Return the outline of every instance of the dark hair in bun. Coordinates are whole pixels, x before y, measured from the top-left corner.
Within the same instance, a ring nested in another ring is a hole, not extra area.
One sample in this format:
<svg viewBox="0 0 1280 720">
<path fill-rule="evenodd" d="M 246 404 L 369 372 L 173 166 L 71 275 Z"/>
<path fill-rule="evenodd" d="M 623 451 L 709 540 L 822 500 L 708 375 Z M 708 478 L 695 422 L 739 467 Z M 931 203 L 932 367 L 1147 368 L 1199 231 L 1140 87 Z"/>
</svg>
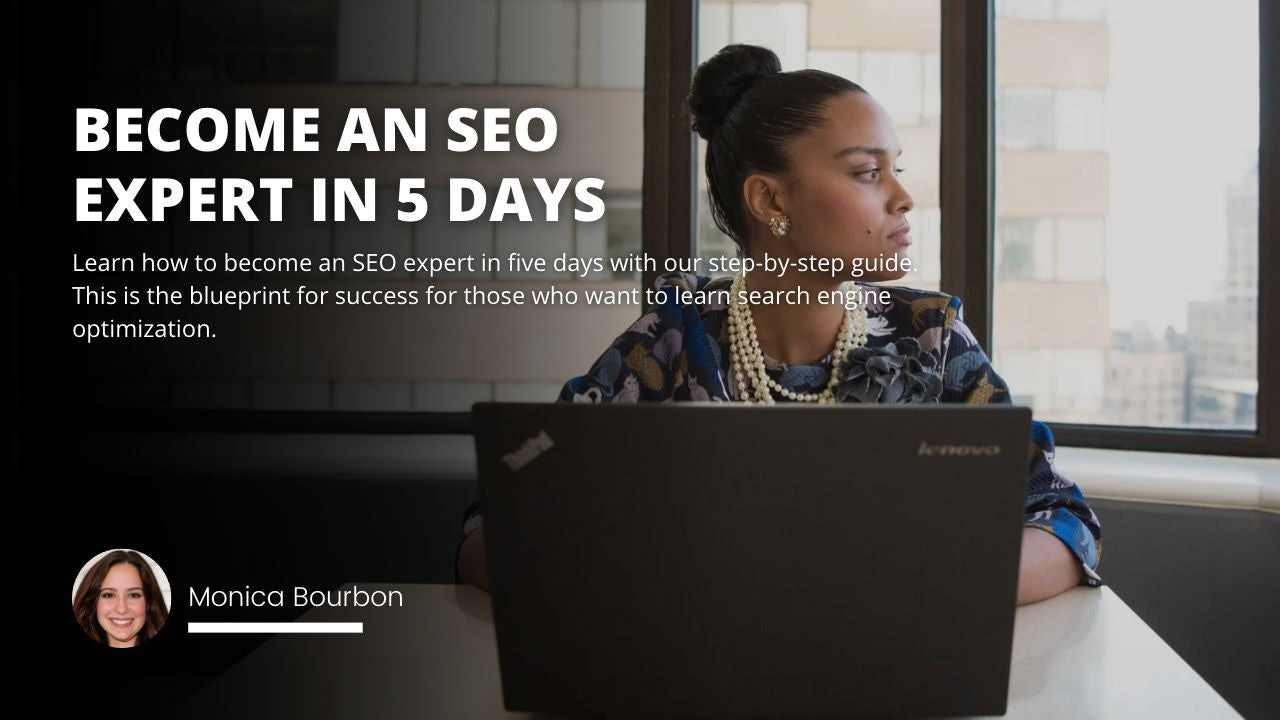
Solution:
<svg viewBox="0 0 1280 720">
<path fill-rule="evenodd" d="M 700 136 L 709 141 L 746 90 L 760 77 L 781 72 L 780 60 L 773 51 L 763 47 L 747 45 L 728 45 L 699 67 L 694 76 L 688 102 L 693 120 L 692 127 Z"/>
<path fill-rule="evenodd" d="M 822 108 L 831 98 L 849 92 L 865 93 L 860 86 L 844 78 L 820 70 L 781 71 L 781 64 L 775 52 L 763 47 L 739 44 L 726 46 L 696 69 L 688 99 L 693 130 L 708 141 L 705 167 L 713 217 L 718 228 L 733 239 L 745 253 L 746 229 L 741 185 L 754 172 L 782 173 L 789 168 L 785 143 L 823 123 Z"/>
</svg>

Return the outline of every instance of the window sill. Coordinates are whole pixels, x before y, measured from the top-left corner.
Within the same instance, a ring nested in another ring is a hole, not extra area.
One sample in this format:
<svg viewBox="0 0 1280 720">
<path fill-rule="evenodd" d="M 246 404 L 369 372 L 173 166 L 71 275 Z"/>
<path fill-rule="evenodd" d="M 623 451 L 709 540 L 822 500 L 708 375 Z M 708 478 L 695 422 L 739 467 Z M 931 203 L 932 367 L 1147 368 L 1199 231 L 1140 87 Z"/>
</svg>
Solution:
<svg viewBox="0 0 1280 720">
<path fill-rule="evenodd" d="M 154 450 L 141 458 L 131 455 L 128 462 L 156 472 L 190 474 L 192 466 L 210 475 L 334 479 L 371 479 L 415 482 L 474 483 L 476 460 L 471 436 L 374 435 L 157 433 L 145 444 Z M 1068 447 L 1058 447 L 1055 461 L 1058 468 L 1091 498 L 1280 512 L 1280 460 Z M 117 446 L 108 432 L 99 436 L 107 447 Z"/>
<path fill-rule="evenodd" d="M 1263 459 L 1070 447 L 1058 447 L 1055 462 L 1056 466 L 1083 490 L 1087 498 L 1095 498 L 1209 507 L 1256 510 L 1280 513 L 1280 459 Z"/>
</svg>

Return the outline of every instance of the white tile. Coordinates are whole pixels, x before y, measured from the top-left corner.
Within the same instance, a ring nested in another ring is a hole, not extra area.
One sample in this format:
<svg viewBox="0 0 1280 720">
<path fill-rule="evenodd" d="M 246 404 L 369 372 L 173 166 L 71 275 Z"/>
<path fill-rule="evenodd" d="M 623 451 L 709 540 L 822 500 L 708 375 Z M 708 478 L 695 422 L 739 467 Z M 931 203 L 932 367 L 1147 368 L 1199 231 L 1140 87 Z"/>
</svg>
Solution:
<svg viewBox="0 0 1280 720">
<path fill-rule="evenodd" d="M 413 408 L 418 411 L 433 412 L 461 412 L 470 411 L 472 405 L 477 402 L 493 401 L 493 387 L 491 383 L 483 382 L 449 381 L 420 381 L 413 383 Z"/>
<path fill-rule="evenodd" d="M 1105 7 L 1105 0 L 1057 0 L 1057 18 L 1061 20 L 1083 22 L 1099 22 L 1104 21 L 1106 16 Z"/>
<path fill-rule="evenodd" d="M 940 283 L 940 243 L 941 210 L 935 207 L 918 208 L 910 214 L 909 220 L 912 224 L 913 244 L 911 248 L 913 261 L 917 268 L 913 275 L 916 283 Z"/>
<path fill-rule="evenodd" d="M 1106 259 L 1105 237 L 1106 233 L 1104 218 L 1062 218 L 1057 220 L 1056 255 L 1054 266 L 1056 279 L 1060 281 L 1099 281 L 1105 279 Z"/>
<path fill-rule="evenodd" d="M 534 382 L 499 382 L 494 385 L 494 400 L 500 402 L 555 402 L 558 398 L 564 383 Z"/>
<path fill-rule="evenodd" d="M 808 35 L 807 4 L 795 2 L 765 3 L 749 3 L 739 2 L 733 4 L 731 21 L 733 42 L 760 45 L 772 49 L 780 59 L 783 72 L 803 69 L 806 65 L 808 52 Z"/>
<path fill-rule="evenodd" d="M 254 409 L 275 410 L 329 410 L 331 400 L 331 389 L 328 381 L 255 381 L 252 386 L 252 405 Z"/>
<path fill-rule="evenodd" d="M 418 0 L 340 0 L 340 12 L 338 26 L 338 77 L 339 81 L 413 83 L 416 67 L 416 45 Z"/>
<path fill-rule="evenodd" d="M 642 197 L 640 192 L 617 192 L 609 195 L 606 200 L 606 214 L 604 218 L 605 246 L 605 254 L 609 257 L 619 257 L 635 255 L 642 252 Z M 700 204 L 697 213 L 709 212 Z"/>
<path fill-rule="evenodd" d="M 415 272 L 416 279 L 438 280 L 462 278 L 476 279 L 492 277 L 492 273 L 484 271 L 481 261 L 482 254 L 492 256 L 494 251 L 494 223 L 490 223 L 485 217 L 469 222 L 450 222 L 448 215 L 448 188 L 428 189 L 429 212 L 424 220 L 413 224 L 413 244 L 415 256 L 421 258 L 472 258 L 472 271 L 445 272 L 437 273 L 433 277 L 427 272 Z"/>
<path fill-rule="evenodd" d="M 1019 150 L 1036 149 L 1050 149 L 1054 146 L 1055 116 L 1053 91 L 1045 88 L 1005 87 L 997 95 L 997 120 L 996 137 L 1000 148 Z"/>
<path fill-rule="evenodd" d="M 333 387 L 333 410 L 344 411 L 406 411 L 411 409 L 412 389 L 410 382 L 383 381 L 337 381 Z"/>
<path fill-rule="evenodd" d="M 704 62 L 725 46 L 731 43 L 730 17 L 731 13 L 730 4 L 726 2 L 703 2 L 700 6 L 699 14 L 698 63 Z"/>
<path fill-rule="evenodd" d="M 1055 0 L 998 0 L 996 11 L 999 16 L 1021 19 L 1036 20 L 1052 20 L 1054 11 L 1053 6 Z"/>
<path fill-rule="evenodd" d="M 502 259 L 504 271 L 497 274 L 497 279 L 522 279 L 561 280 L 571 278 L 571 274 L 552 272 L 553 261 L 563 253 L 572 255 L 574 247 L 573 221 L 563 220 L 552 222 L 538 220 L 523 222 L 510 219 L 496 224 L 495 256 Z M 518 252 L 525 258 L 546 257 L 548 272 L 540 273 L 512 272 L 507 267 L 507 257 L 511 252 Z"/>
<path fill-rule="evenodd" d="M 601 259 L 602 265 L 600 272 L 591 272 L 586 277 L 578 276 L 574 279 L 592 281 L 609 279 L 612 274 L 609 268 L 608 235 L 608 225 L 610 210 L 606 209 L 603 219 L 593 222 L 574 223 L 575 239 L 575 253 L 577 257 L 587 259 Z"/>
<path fill-rule="evenodd" d="M 890 51 L 868 51 L 861 54 L 861 76 L 857 80 L 886 110 L 896 125 L 903 126 L 919 124 L 923 107 L 922 103 L 924 79 L 922 55 L 918 53 Z"/>
<path fill-rule="evenodd" d="M 339 276 L 370 281 L 410 278 L 409 273 L 402 270 L 403 258 L 408 256 L 412 247 L 412 224 L 399 221 L 396 216 L 398 206 L 395 186 L 376 186 L 375 220 L 367 222 L 356 220 L 349 213 L 345 222 L 335 223 L 334 255 L 345 260 L 346 268 Z M 397 270 L 390 272 L 365 272 L 356 270 L 352 261 L 353 255 L 367 253 L 391 253 L 397 257 Z"/>
<path fill-rule="evenodd" d="M 417 62 L 417 82 L 421 84 L 493 84 L 497 82 L 498 34 L 498 0 L 421 0 L 419 20 L 419 46 Z"/>
<path fill-rule="evenodd" d="M 923 86 L 922 113 L 922 123 L 930 125 L 940 124 L 941 105 L 941 86 L 940 53 L 926 53 L 923 58 L 924 79 Z"/>
<path fill-rule="evenodd" d="M 645 3 L 638 0 L 583 0 L 579 6 L 579 62 L 578 87 L 621 89 L 643 89 L 644 82 L 645 32 Z"/>
<path fill-rule="evenodd" d="M 526 85 L 572 86 L 576 83 L 577 21 L 577 4 L 569 0 L 501 0 L 499 11 L 499 84 Z"/>
<path fill-rule="evenodd" d="M 1035 219 L 1034 244 L 1034 279 L 1038 281 L 1049 281 L 1053 279 L 1054 265 L 1054 246 L 1053 237 L 1054 229 L 1052 220 L 1045 218 Z"/>
<path fill-rule="evenodd" d="M 1054 247 L 1054 227 L 1051 220 L 1044 218 L 1000 218 L 996 225 L 994 262 L 998 278 L 1002 280 L 1029 281 L 1051 281 L 1053 277 Z"/>
<path fill-rule="evenodd" d="M 1058 150 L 1075 151 L 1106 151 L 1105 91 L 1082 89 L 1057 89 L 1054 104 L 1054 118 L 1055 145 Z"/>
<path fill-rule="evenodd" d="M 810 50 L 808 54 L 808 67 L 828 72 L 852 80 L 860 76 L 859 52 L 849 50 Z"/>
</svg>

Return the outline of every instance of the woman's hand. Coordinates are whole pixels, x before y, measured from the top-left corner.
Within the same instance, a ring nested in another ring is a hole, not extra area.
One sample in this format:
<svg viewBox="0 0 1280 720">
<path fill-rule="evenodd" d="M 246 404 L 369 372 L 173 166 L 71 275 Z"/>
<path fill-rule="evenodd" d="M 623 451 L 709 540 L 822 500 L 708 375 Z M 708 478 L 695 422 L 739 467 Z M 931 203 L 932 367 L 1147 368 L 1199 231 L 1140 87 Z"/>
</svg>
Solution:
<svg viewBox="0 0 1280 720">
<path fill-rule="evenodd" d="M 1064 543 L 1051 533 L 1034 527 L 1024 527 L 1023 532 L 1017 594 L 1017 603 L 1021 605 L 1035 602 L 1054 596 L 1080 584 L 1083 579 L 1083 571 L 1080 564 Z"/>
<path fill-rule="evenodd" d="M 487 591 L 489 583 L 488 577 L 484 527 L 482 526 L 471 533 L 466 537 L 459 551 L 457 566 L 458 575 L 461 583 L 475 585 Z"/>
</svg>

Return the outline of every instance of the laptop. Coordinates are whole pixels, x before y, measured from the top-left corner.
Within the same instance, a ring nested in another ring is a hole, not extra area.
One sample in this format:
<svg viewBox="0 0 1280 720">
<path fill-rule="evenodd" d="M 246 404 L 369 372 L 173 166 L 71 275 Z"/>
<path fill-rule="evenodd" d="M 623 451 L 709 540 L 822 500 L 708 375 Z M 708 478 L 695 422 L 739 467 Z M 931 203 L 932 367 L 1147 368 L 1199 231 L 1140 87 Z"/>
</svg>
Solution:
<svg viewBox="0 0 1280 720">
<path fill-rule="evenodd" d="M 709 403 L 590 405 L 479 403 L 472 409 L 503 697 L 507 710 L 600 715 L 610 718 L 891 718 L 1003 714 L 1006 710 L 1031 420 L 1030 408 L 1012 406 L 755 406 Z"/>
</svg>

